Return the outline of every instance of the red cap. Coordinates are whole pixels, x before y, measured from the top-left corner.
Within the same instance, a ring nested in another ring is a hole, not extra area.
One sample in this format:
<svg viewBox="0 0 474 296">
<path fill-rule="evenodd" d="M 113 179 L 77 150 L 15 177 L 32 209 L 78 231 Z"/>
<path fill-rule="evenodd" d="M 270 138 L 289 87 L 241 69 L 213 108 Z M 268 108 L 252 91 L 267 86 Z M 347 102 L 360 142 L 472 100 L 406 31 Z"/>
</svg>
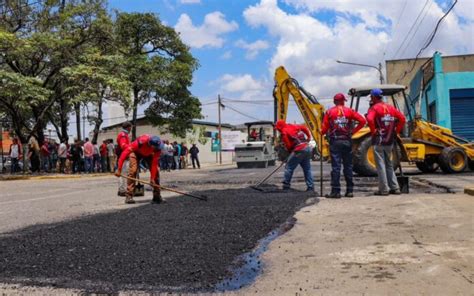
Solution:
<svg viewBox="0 0 474 296">
<path fill-rule="evenodd" d="M 338 93 L 334 96 L 333 100 L 334 98 L 334 101 L 347 101 L 347 99 L 346 99 L 344 94 L 342 93 Z"/>
</svg>

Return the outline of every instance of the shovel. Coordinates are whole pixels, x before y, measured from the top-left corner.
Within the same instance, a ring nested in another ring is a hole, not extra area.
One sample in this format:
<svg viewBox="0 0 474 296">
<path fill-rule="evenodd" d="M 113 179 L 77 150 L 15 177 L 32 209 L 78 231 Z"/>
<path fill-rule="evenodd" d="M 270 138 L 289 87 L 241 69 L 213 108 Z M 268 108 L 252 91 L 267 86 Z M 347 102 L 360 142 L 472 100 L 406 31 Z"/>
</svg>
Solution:
<svg viewBox="0 0 474 296">
<path fill-rule="evenodd" d="M 408 194 L 409 192 L 409 177 L 404 175 L 403 173 L 401 163 L 399 166 L 400 174 L 397 178 L 398 183 L 400 188 L 401 193 Z"/>
<path fill-rule="evenodd" d="M 286 164 L 286 161 L 281 161 L 283 162 L 268 175 L 262 180 L 255 185 L 249 187 L 256 190 L 261 191 L 263 192 L 264 190 L 258 187 L 261 185 L 266 181 L 275 173 L 284 165 Z"/>
<path fill-rule="evenodd" d="M 170 188 L 166 187 L 160 185 L 152 184 L 149 182 L 145 181 L 141 179 L 138 179 L 123 175 L 120 176 L 130 180 L 140 182 L 144 184 L 146 184 L 159 189 L 168 191 L 176 193 L 183 195 L 192 197 L 203 201 L 207 201 L 208 197 L 204 195 L 196 195 L 189 193 L 184 192 Z"/>
</svg>

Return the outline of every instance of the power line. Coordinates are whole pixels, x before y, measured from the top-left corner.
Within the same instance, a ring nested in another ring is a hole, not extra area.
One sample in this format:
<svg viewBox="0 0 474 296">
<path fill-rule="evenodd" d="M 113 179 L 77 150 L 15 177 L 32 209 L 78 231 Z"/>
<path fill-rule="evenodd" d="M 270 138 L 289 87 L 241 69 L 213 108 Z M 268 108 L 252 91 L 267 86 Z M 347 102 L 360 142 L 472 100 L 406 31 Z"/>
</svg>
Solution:
<svg viewBox="0 0 474 296">
<path fill-rule="evenodd" d="M 419 51 L 414 60 L 411 68 L 409 71 L 405 71 L 403 75 L 398 78 L 396 82 L 398 83 L 401 79 L 405 78 L 408 74 L 412 72 L 420 55 L 431 43 L 436 35 L 437 32 L 440 25 L 443 20 L 452 10 L 455 6 L 459 0 L 455 0 L 451 6 L 447 11 L 438 21 L 435 27 L 435 28 L 428 38 L 424 45 Z"/>
<path fill-rule="evenodd" d="M 260 121 L 261 119 L 248 115 L 243 112 L 239 110 L 234 107 L 233 107 L 228 104 L 227 105 L 226 103 L 225 108 L 228 108 L 241 115 L 249 118 L 255 120 Z"/>
<path fill-rule="evenodd" d="M 428 12 L 431 7 L 433 3 L 434 2 L 430 2 L 430 4 L 426 10 L 425 13 L 422 18 L 414 33 L 412 35 L 410 39 L 403 50 L 400 55 L 400 57 L 402 57 L 407 49 L 408 49 L 410 44 L 415 36 L 428 13 Z"/>
<path fill-rule="evenodd" d="M 394 37 L 400 23 L 401 17 L 403 14 L 405 10 L 408 0 L 405 0 L 404 4 L 399 15 L 395 26 L 393 30 L 392 31 L 392 36 Z M 388 42 L 385 46 L 385 47 L 383 51 L 382 61 L 385 56 L 388 45 L 392 43 L 392 42 Z M 395 39 L 393 37 L 392 41 Z"/>
<path fill-rule="evenodd" d="M 426 1 L 422 9 L 417 16 L 414 22 L 410 28 L 404 39 L 397 50 L 396 50 L 395 54 L 394 54 L 392 59 L 396 57 L 398 53 L 405 43 L 413 29 L 418 21 L 419 18 L 424 11 L 429 1 L 430 0 L 426 0 Z"/>
</svg>

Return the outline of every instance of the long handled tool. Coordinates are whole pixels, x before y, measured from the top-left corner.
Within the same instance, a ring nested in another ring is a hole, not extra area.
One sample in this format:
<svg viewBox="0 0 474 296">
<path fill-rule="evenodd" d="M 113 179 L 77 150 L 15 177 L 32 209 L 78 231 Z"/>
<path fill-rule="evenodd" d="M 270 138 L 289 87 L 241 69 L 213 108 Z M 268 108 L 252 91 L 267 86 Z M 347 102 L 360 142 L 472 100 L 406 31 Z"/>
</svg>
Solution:
<svg viewBox="0 0 474 296">
<path fill-rule="evenodd" d="M 123 177 L 127 179 L 143 183 L 151 186 L 156 188 L 172 192 L 187 196 L 189 196 L 200 200 L 207 201 L 208 199 L 208 197 L 204 195 L 195 195 L 193 194 L 180 191 L 170 188 L 159 185 L 153 184 L 149 182 L 145 181 L 141 179 L 138 179 L 123 175 L 120 176 Z"/>
<path fill-rule="evenodd" d="M 275 173 L 284 165 L 286 164 L 286 161 L 284 161 L 277 167 L 268 175 L 262 180 L 255 185 L 249 187 L 251 188 L 260 191 L 264 191 L 260 188 L 257 188 L 261 185 L 266 181 Z"/>
</svg>

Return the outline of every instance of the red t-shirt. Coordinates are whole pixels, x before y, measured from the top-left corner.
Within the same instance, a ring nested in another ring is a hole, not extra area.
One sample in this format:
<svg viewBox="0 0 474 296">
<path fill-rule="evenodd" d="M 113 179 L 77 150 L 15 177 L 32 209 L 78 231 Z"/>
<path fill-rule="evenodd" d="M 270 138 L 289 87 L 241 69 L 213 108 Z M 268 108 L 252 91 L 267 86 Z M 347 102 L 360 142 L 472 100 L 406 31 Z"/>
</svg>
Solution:
<svg viewBox="0 0 474 296">
<path fill-rule="evenodd" d="M 306 126 L 302 125 L 286 124 L 280 131 L 282 140 L 286 148 L 289 152 L 298 151 L 304 150 L 308 145 L 309 140 L 311 137 L 310 133 Z"/>
<path fill-rule="evenodd" d="M 364 117 L 357 112 L 350 108 L 346 107 L 342 105 L 338 105 L 329 109 L 325 114 L 323 120 L 321 132 L 323 135 L 329 132 L 329 138 L 338 139 L 350 139 L 352 135 L 358 132 L 365 125 L 366 121 Z M 353 121 L 357 121 L 358 125 L 352 130 L 352 125 Z"/>
<path fill-rule="evenodd" d="M 144 158 L 148 157 L 152 157 L 151 165 L 150 170 L 151 176 L 150 180 L 155 180 L 159 169 L 159 161 L 161 150 L 155 151 L 154 147 L 149 144 L 149 139 L 150 141 L 151 135 L 146 134 L 139 137 L 129 145 L 126 149 L 122 151 L 118 164 L 118 170 L 121 171 L 123 166 L 124 161 L 128 158 L 131 152 L 134 152 L 138 156 Z"/>
<path fill-rule="evenodd" d="M 391 145 L 395 139 L 395 135 L 401 132 L 406 121 L 405 116 L 398 110 L 392 106 L 383 102 L 379 102 L 374 105 L 368 110 L 367 119 L 369 127 L 371 132 L 373 143 L 379 145 Z"/>
<path fill-rule="evenodd" d="M 116 141 L 121 151 L 124 151 L 130 144 L 129 133 L 123 130 L 118 134 Z"/>
</svg>

